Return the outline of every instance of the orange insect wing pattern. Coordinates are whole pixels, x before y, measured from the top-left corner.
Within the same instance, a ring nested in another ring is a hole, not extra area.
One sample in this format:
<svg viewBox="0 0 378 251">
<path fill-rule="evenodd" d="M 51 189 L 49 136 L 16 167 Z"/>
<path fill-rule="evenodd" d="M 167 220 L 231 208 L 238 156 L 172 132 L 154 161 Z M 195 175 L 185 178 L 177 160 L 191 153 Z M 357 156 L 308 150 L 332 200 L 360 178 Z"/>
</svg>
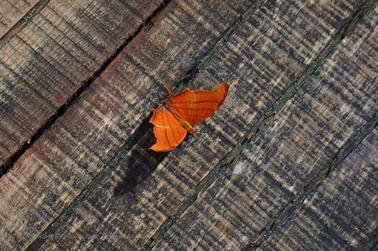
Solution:
<svg viewBox="0 0 378 251">
<path fill-rule="evenodd" d="M 200 123 L 213 114 L 223 102 L 228 92 L 228 84 L 224 82 L 218 85 L 218 87 L 210 91 L 206 90 L 193 90 L 187 89 L 175 95 L 168 89 L 170 95 L 167 101 L 167 108 L 160 106 L 153 111 L 153 115 L 150 121 L 154 126 L 153 132 L 156 138 L 156 143 L 149 148 L 157 152 L 167 152 L 175 148 L 183 142 L 187 134 L 187 131 L 192 132 L 194 131 L 193 126 Z"/>
</svg>

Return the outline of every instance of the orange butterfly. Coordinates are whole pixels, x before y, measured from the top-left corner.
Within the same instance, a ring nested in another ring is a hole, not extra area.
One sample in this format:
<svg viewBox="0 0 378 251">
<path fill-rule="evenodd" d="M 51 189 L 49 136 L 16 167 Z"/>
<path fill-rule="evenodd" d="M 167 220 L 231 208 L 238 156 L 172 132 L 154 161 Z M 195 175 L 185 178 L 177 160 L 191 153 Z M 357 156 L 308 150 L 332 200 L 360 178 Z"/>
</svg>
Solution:
<svg viewBox="0 0 378 251">
<path fill-rule="evenodd" d="M 153 131 L 156 138 L 156 143 L 149 148 L 157 152 L 167 152 L 177 147 L 185 138 L 189 130 L 190 133 L 194 132 L 193 126 L 200 123 L 213 114 L 222 103 L 228 91 L 228 84 L 224 82 L 218 85 L 218 87 L 211 91 L 203 90 L 193 90 L 187 89 L 175 95 L 167 84 L 165 87 L 168 92 L 169 96 L 165 103 L 166 106 L 161 105 L 153 110 L 153 115 L 150 121 L 154 126 Z"/>
</svg>

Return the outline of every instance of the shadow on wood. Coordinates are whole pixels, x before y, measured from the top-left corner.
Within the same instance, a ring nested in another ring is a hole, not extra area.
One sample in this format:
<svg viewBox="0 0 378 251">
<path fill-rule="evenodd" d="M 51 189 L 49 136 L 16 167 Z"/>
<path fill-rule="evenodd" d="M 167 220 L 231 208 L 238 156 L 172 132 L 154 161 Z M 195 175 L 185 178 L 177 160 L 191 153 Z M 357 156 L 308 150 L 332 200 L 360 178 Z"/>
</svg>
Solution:
<svg viewBox="0 0 378 251">
<path fill-rule="evenodd" d="M 133 190 L 142 182 L 147 179 L 149 175 L 155 171 L 157 167 L 161 162 L 168 154 L 167 152 L 155 152 L 149 149 L 155 142 L 155 138 L 153 134 L 152 126 L 149 122 L 149 117 L 141 125 L 137 130 L 142 133 L 138 140 L 136 145 L 131 149 L 129 154 L 124 158 L 120 161 L 119 165 L 124 168 L 125 172 L 122 174 L 117 174 L 122 176 L 123 180 L 114 188 L 114 196 L 118 198 L 123 197 L 124 202 L 128 204 L 133 202 L 135 198 Z"/>
</svg>

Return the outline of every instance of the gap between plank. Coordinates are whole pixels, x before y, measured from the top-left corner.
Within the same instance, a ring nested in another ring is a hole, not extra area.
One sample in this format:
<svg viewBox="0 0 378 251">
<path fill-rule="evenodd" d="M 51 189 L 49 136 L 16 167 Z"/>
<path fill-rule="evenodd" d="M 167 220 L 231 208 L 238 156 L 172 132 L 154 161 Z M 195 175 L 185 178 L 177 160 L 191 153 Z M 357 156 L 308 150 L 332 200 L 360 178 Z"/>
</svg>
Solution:
<svg viewBox="0 0 378 251">
<path fill-rule="evenodd" d="M 32 6 L 29 9 L 23 16 L 19 18 L 19 20 L 10 27 L 0 38 L 0 47 L 2 47 L 2 45 L 6 43 L 26 25 L 30 20 L 32 18 L 38 14 L 41 10 L 45 8 L 45 6 L 51 1 L 49 0 L 40 0 Z"/>
<path fill-rule="evenodd" d="M 150 113 L 147 117 L 135 131 L 127 140 L 127 141 L 109 161 L 104 168 L 98 175 L 94 177 L 91 183 L 87 185 L 75 199 L 56 217 L 34 241 L 30 244 L 26 250 L 38 250 L 44 243 L 44 242 L 53 237 L 55 230 L 59 228 L 60 224 L 68 220 L 70 214 L 78 205 L 82 201 L 89 197 L 93 190 L 97 189 L 99 183 L 108 175 L 111 173 L 112 169 L 116 167 L 121 160 L 126 157 L 132 148 L 137 144 L 139 139 L 145 134 L 148 128 L 147 125 L 150 125 L 149 120 L 153 113 Z M 248 15 L 252 14 L 266 2 L 266 0 L 257 0 L 252 4 L 231 24 L 229 28 L 224 31 L 214 43 L 212 47 L 207 51 L 205 55 L 201 57 L 177 84 L 172 89 L 176 90 L 184 87 L 186 83 L 195 78 L 199 70 L 199 68 L 207 59 L 213 55 L 216 47 L 225 40 L 229 38 L 236 30 L 236 27 L 239 22 Z M 168 1 L 160 10 L 161 11 L 168 3 Z M 149 27 L 147 23 L 143 25 Z M 149 21 L 150 21 L 154 18 L 152 17 Z"/>
<path fill-rule="evenodd" d="M 297 209 L 299 209 L 305 199 L 322 184 L 337 167 L 342 163 L 344 159 L 348 157 L 359 144 L 376 128 L 378 120 L 378 115 L 376 114 L 374 118 L 369 121 L 357 132 L 348 139 L 348 140 L 335 155 L 328 166 L 320 170 L 318 174 L 304 186 L 304 191 L 290 200 L 285 207 L 283 207 L 263 229 L 258 233 L 257 237 L 244 248 L 242 250 L 248 251 L 257 249 L 262 244 L 271 236 L 276 232 L 278 227 L 283 227 L 292 221 L 292 217 Z"/>
<path fill-rule="evenodd" d="M 272 118 L 298 91 L 300 89 L 307 84 L 323 63 L 335 50 L 337 46 L 347 35 L 353 31 L 357 22 L 362 19 L 362 17 L 371 11 L 375 1 L 373 0 L 367 0 L 348 18 L 343 27 L 342 26 L 316 58 L 311 65 L 304 70 L 303 74 L 290 85 L 282 96 L 279 97 L 267 110 L 259 121 L 252 126 L 252 130 L 243 138 L 240 144 L 239 144 L 222 159 L 217 166 L 213 169 L 198 183 L 190 194 L 186 198 L 173 215 L 169 216 L 160 226 L 152 237 L 146 243 L 144 248 L 147 250 L 151 250 L 160 239 L 164 239 L 165 234 L 168 230 L 195 201 L 196 201 L 199 194 L 208 189 L 219 177 L 223 177 L 231 171 L 230 165 L 234 165 L 237 157 L 246 146 L 252 139 L 257 134 L 264 128 Z M 362 132 L 366 133 L 370 132 L 372 124 L 376 125 L 377 118 L 375 118 L 367 124 L 368 128 Z M 350 151 L 346 154 L 348 154 L 359 144 L 353 144 L 350 150 L 347 145 L 347 147 Z M 339 153 L 345 151 L 343 147 L 336 156 L 335 158 L 340 158 Z M 357 135 L 357 140 L 360 137 L 364 138 L 364 135 Z M 329 172 L 334 169 L 331 168 L 327 171 Z M 248 246 L 243 250 L 248 250 Z M 315 185 L 310 182 L 309 185 Z M 353 139 L 352 142 L 357 143 Z M 306 189 L 310 189 L 308 185 Z M 277 215 L 273 218 L 276 219 Z M 265 230 L 263 234 L 266 234 Z"/>
<path fill-rule="evenodd" d="M 85 90 L 89 88 L 91 85 L 102 73 L 122 51 L 142 30 L 150 24 L 152 19 L 160 13 L 168 4 L 172 0 L 163 0 L 162 2 L 142 24 L 116 49 L 114 53 L 110 55 L 104 63 L 86 80 L 66 102 L 57 109 L 37 131 L 36 133 L 32 135 L 30 139 L 26 141 L 23 145 L 0 166 L 0 178 L 8 172 L 12 168 L 14 164 L 34 143 L 37 139 L 41 137 L 45 130 L 49 129 L 55 122 L 59 117 L 63 115 L 73 102 L 75 102 Z M 38 3 L 45 3 L 38 5 L 38 10 L 42 9 L 50 0 L 44 0 Z M 32 13 L 35 15 L 36 10 Z"/>
</svg>

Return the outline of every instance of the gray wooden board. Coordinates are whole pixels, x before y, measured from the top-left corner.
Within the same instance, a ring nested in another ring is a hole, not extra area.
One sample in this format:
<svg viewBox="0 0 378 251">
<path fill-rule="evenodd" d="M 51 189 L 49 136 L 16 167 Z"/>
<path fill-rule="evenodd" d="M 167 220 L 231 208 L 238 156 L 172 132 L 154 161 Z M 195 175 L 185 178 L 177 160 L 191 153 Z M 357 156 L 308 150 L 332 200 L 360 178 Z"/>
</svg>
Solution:
<svg viewBox="0 0 378 251">
<path fill-rule="evenodd" d="M 9 161 L 10 157 L 20 149 L 75 92 L 95 73 L 138 28 L 152 13 L 163 0 L 145 1 L 132 0 L 127 3 L 116 0 L 107 1 L 77 0 L 62 1 L 58 0 L 51 0 L 48 4 L 32 16 L 25 20 L 23 26 L 13 34 L 0 39 L 0 167 Z"/>
<path fill-rule="evenodd" d="M 378 94 L 377 76 L 378 72 L 378 40 L 378 7 L 373 12 L 364 17 L 353 32 L 347 36 L 337 48 L 331 58 L 327 59 L 317 72 L 310 80 L 268 123 L 243 149 L 234 165 L 244 165 L 244 172 L 239 175 L 227 175 L 220 177 L 204 191 L 200 193 L 194 203 L 183 212 L 166 233 L 161 234 L 162 240 L 153 248 L 157 250 L 170 248 L 187 249 L 197 248 L 202 249 L 214 248 L 241 249 L 256 241 L 260 234 L 278 214 L 302 195 L 307 185 L 325 170 L 346 142 L 367 123 L 376 117 L 378 106 L 377 100 Z M 228 174 L 232 173 L 233 165 L 230 165 Z"/>
<path fill-rule="evenodd" d="M 17 161 L 9 172 L 0 179 L 0 245 L 6 249 L 25 248 L 37 238 L 40 234 L 81 192 L 106 165 L 148 115 L 156 103 L 152 102 L 162 99 L 157 95 L 163 91 L 160 83 L 165 82 L 177 84 L 193 67 L 240 16 L 240 15 L 256 1 L 221 1 L 213 0 L 181 1 L 171 1 L 163 11 L 152 20 L 152 24 L 137 35 L 103 73 L 67 110 Z M 108 45 L 102 45 L 108 50 Z M 90 27 L 91 31 L 97 27 Z"/>
<path fill-rule="evenodd" d="M 121 160 L 114 168 L 100 177 L 89 187 L 84 195 L 45 232 L 43 248 L 68 248 L 91 249 L 95 247 L 104 248 L 141 247 L 148 242 L 160 225 L 172 215 L 190 192 L 248 132 L 254 122 L 258 120 L 269 106 L 283 94 L 288 87 L 300 77 L 333 37 L 343 24 L 342 20 L 347 20 L 360 5 L 361 1 L 353 2 L 324 3 L 320 5 L 295 1 L 268 1 L 258 10 L 250 15 L 245 16 L 233 34 L 228 35 L 226 41 L 221 41 L 213 52 L 201 64 L 200 71 L 189 86 L 196 87 L 209 88 L 226 79 L 231 86 L 230 93 L 225 102 L 215 115 L 198 127 L 198 136 L 189 138 L 181 147 L 160 159 L 145 149 L 145 138 L 129 151 L 121 152 L 119 156 Z M 144 170 L 157 167 L 157 169 L 147 180 L 135 189 L 135 202 L 129 206 L 113 196 L 113 189 L 121 183 L 130 168 L 138 168 Z M 200 247 L 210 248 L 212 244 L 234 248 L 248 242 L 248 237 L 241 236 L 239 231 L 232 229 L 244 241 L 224 239 L 221 232 Z M 180 222 L 173 227 L 184 231 L 194 225 L 195 219 L 191 218 L 188 222 Z M 202 234 L 192 236 L 191 243 L 196 244 L 204 240 Z M 175 239 L 177 246 L 180 240 L 184 241 L 191 237 L 185 234 Z"/>
<path fill-rule="evenodd" d="M 322 182 L 321 186 L 309 195 L 288 222 L 279 226 L 278 231 L 260 245 L 260 250 L 362 250 L 366 244 L 376 233 L 378 225 L 378 130 L 374 129 L 362 142 L 330 175 L 327 179 Z"/>
</svg>

